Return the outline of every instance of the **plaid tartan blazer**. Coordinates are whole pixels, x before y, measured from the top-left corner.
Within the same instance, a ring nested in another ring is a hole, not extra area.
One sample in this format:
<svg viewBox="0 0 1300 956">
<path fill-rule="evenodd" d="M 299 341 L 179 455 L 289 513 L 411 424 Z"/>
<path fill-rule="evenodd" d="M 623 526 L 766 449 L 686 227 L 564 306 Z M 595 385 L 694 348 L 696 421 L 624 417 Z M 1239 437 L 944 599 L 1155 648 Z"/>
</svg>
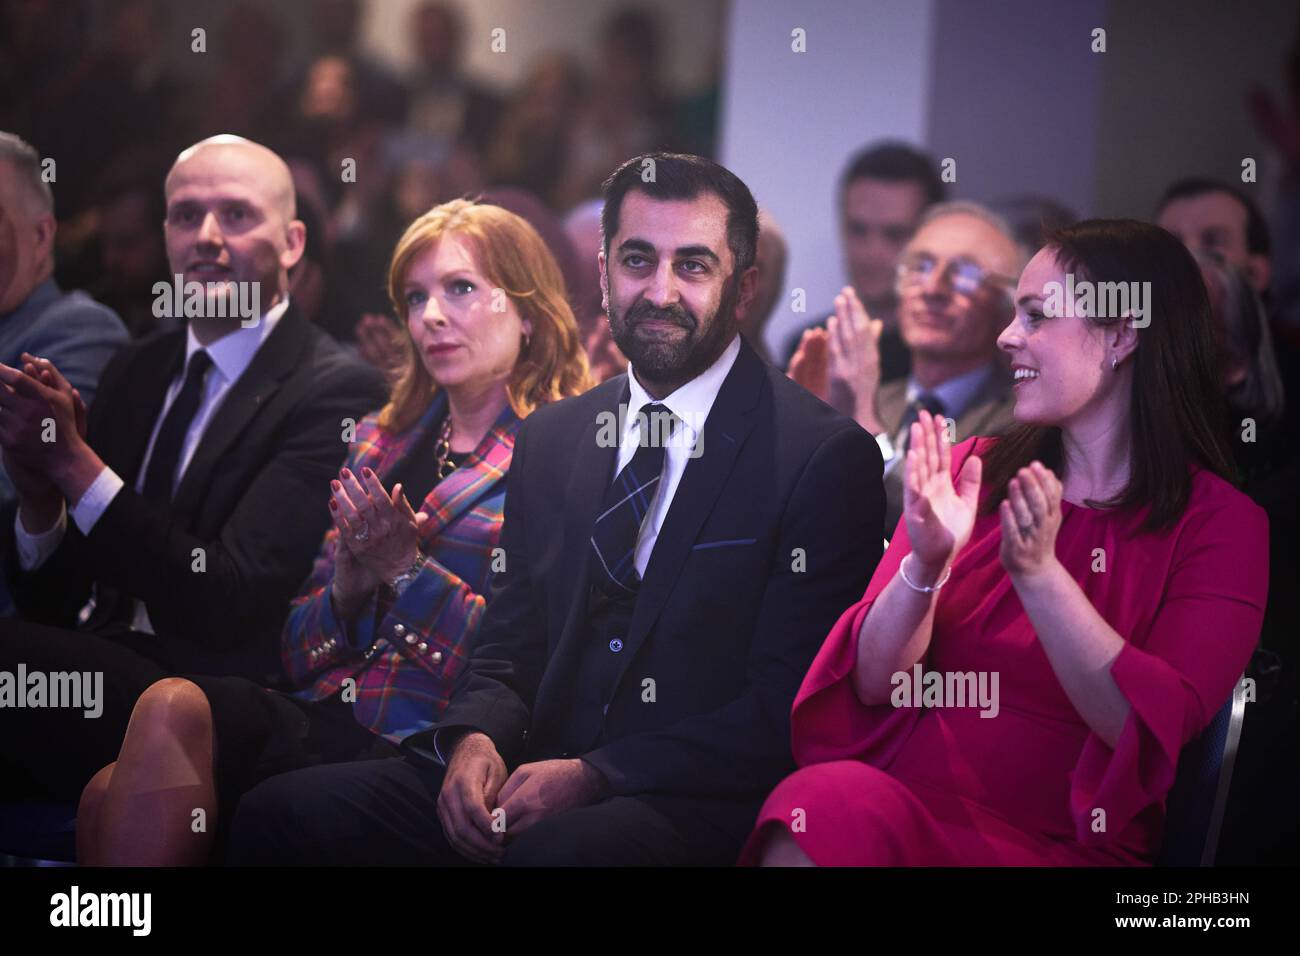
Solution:
<svg viewBox="0 0 1300 956">
<path fill-rule="evenodd" d="M 380 619 L 375 594 L 347 628 L 335 615 L 329 595 L 338 531 L 331 526 L 306 584 L 293 602 L 281 639 L 281 659 L 298 696 L 318 701 L 343 691 L 359 723 L 394 742 L 437 721 L 446 707 L 454 682 L 464 668 L 482 617 L 503 519 L 506 479 L 521 421 L 508 405 L 467 461 L 429 492 L 419 509 L 430 516 L 419 531 L 424 568 Z M 389 476 L 410 450 L 443 419 L 448 403 L 441 391 L 417 423 L 399 435 L 380 431 L 375 414 L 360 421 L 346 465 L 355 474 L 368 465 L 389 489 Z M 355 679 L 355 694 L 342 683 L 349 678 Z"/>
</svg>

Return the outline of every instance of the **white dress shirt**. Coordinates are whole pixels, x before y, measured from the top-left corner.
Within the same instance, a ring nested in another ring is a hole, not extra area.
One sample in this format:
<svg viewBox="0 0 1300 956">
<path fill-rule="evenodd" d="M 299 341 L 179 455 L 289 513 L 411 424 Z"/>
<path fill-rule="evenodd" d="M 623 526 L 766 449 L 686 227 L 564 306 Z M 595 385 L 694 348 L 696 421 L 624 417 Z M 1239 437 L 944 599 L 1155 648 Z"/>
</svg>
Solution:
<svg viewBox="0 0 1300 956">
<path fill-rule="evenodd" d="M 637 380 L 631 365 L 628 370 L 630 396 L 621 438 L 616 475 L 629 463 L 640 444 L 638 412 L 646 405 L 658 402 L 676 415 L 681 421 L 674 430 L 672 439 L 666 443 L 664 469 L 639 533 L 634 563 L 639 575 L 644 576 L 654 546 L 698 437 L 723 383 L 739 354 L 741 343 L 738 334 L 709 368 L 662 399 L 655 400 Z"/>
<path fill-rule="evenodd" d="M 288 308 L 287 297 L 270 309 L 257 324 L 247 327 L 242 326 L 205 347 L 197 340 L 192 325 L 187 328 L 185 363 L 169 387 L 151 433 L 135 484 L 137 493 L 142 490 L 153 448 L 162 424 L 182 388 L 190 357 L 203 347 L 213 361 L 205 378 L 199 407 L 186 433 L 172 484 L 173 493 L 180 482 L 205 431 L 230 390 L 250 365 L 257 352 Z M 71 509 L 72 519 L 84 535 L 88 535 L 124 485 L 123 480 L 106 465 Z M 26 530 L 20 517 L 15 517 L 16 543 L 21 568 L 26 571 L 41 567 L 57 549 L 66 533 L 68 508 L 63 507 L 54 526 L 36 535 Z M 132 627 L 136 630 L 153 633 L 144 604 L 137 601 Z M 89 607 L 81 612 L 83 620 L 88 616 Z"/>
</svg>

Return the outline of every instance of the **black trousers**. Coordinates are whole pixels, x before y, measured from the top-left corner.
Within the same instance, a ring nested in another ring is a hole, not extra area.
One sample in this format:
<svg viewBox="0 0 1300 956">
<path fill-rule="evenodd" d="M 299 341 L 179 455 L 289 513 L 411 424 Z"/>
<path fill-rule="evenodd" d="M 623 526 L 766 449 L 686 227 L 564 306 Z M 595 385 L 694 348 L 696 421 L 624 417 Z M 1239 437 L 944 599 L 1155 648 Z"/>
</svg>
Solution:
<svg viewBox="0 0 1300 956">
<path fill-rule="evenodd" d="M 151 684 L 173 673 L 163 652 L 162 641 L 149 635 L 126 632 L 110 638 L 15 620 L 0 620 L 0 670 L 16 675 L 22 663 L 28 672 L 94 672 L 102 675 L 101 715 L 89 718 L 81 708 L 0 708 L 0 798 L 42 797 L 75 801 L 90 778 L 107 764 L 116 760 L 136 700 Z"/>
<path fill-rule="evenodd" d="M 230 865 L 471 865 L 453 850 L 443 835 L 435 807 L 443 773 L 402 757 L 313 767 L 279 775 L 262 782 L 243 796 L 231 827 L 225 862 Z M 761 801 L 735 802 L 651 794 L 614 797 L 540 821 L 508 844 L 503 864 L 515 866 L 732 865 L 754 821 Z"/>
</svg>

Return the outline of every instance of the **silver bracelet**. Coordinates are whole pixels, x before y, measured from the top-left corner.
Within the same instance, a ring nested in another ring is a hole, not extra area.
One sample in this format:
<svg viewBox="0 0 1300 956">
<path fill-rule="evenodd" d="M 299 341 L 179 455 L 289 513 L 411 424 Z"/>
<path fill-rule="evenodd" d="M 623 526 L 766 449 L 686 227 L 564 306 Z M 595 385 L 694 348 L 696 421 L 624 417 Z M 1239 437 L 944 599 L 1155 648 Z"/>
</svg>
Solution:
<svg viewBox="0 0 1300 956">
<path fill-rule="evenodd" d="M 931 586 L 920 586 L 911 581 L 906 572 L 906 562 L 913 555 L 909 552 L 900 563 L 899 573 L 907 586 L 916 592 L 928 594 L 936 592 L 943 587 L 950 577 L 952 569 L 950 565 L 937 583 Z"/>
</svg>

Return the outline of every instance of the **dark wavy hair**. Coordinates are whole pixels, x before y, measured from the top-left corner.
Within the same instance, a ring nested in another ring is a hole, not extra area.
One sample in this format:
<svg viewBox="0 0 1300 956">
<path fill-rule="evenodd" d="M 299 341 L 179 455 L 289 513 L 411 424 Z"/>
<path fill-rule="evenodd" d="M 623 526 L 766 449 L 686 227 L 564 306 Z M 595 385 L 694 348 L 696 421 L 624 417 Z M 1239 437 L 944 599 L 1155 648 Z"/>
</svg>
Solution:
<svg viewBox="0 0 1300 956">
<path fill-rule="evenodd" d="M 1133 356 L 1132 399 L 1129 410 L 1132 442 L 1130 475 L 1126 486 L 1110 500 L 1086 503 L 1091 507 L 1127 509 L 1150 505 L 1143 527 L 1147 530 L 1168 529 L 1183 515 L 1191 490 L 1193 464 L 1231 481 L 1235 478 L 1224 427 L 1225 405 L 1220 386 L 1211 306 L 1199 267 L 1184 245 L 1167 231 L 1149 223 L 1126 219 L 1091 219 L 1059 230 L 1048 236 L 1044 247 L 1053 250 L 1062 269 L 1093 282 L 1150 282 L 1149 325 L 1140 330 Z M 1013 476 L 1036 458 L 1060 474 L 1065 461 L 1060 427 L 1018 424 L 984 454 L 984 486 L 992 490 L 985 502 L 985 513 L 995 513 Z M 1115 316 L 1086 320 L 1100 326 L 1124 320 Z"/>
</svg>

